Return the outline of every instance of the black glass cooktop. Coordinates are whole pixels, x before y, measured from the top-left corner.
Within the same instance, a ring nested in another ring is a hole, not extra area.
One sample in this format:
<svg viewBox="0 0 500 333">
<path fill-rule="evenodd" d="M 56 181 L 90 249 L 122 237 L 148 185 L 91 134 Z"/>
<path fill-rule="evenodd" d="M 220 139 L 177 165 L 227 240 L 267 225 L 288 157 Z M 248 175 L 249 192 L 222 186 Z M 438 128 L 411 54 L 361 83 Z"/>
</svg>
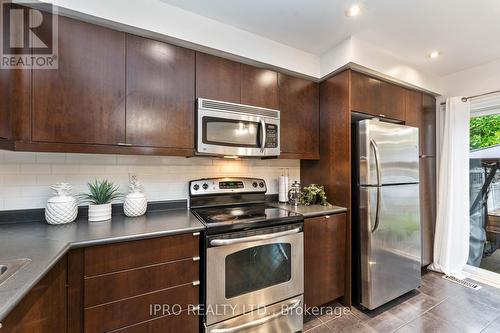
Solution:
<svg viewBox="0 0 500 333">
<path fill-rule="evenodd" d="M 224 231 L 242 230 L 260 227 L 264 227 L 300 221 L 302 220 L 302 215 L 282 209 L 273 207 L 263 204 L 252 204 L 250 205 L 240 205 L 221 207 L 198 208 L 191 211 L 208 227 L 209 233 Z"/>
</svg>

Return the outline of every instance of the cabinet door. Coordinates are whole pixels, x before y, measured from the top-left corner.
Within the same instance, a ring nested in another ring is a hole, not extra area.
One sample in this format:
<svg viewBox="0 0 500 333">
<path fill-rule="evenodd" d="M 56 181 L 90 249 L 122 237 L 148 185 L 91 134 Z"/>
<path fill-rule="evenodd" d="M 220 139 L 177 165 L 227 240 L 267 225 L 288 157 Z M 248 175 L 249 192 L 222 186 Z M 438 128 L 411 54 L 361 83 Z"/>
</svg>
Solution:
<svg viewBox="0 0 500 333">
<path fill-rule="evenodd" d="M 195 76 L 195 56 L 194 51 L 137 36 L 127 35 L 127 94 L 126 133 L 127 143 L 142 146 L 167 147 L 186 149 L 194 149 L 194 124 L 195 102 L 194 94 Z"/>
<path fill-rule="evenodd" d="M 66 332 L 66 259 L 64 256 L 33 288 L 7 316 L 2 322 L 2 326 L 0 332 Z"/>
<path fill-rule="evenodd" d="M 421 130 L 424 141 L 422 145 L 422 155 L 432 156 L 436 156 L 436 101 L 434 96 L 426 94 L 423 94 L 422 111 Z"/>
<path fill-rule="evenodd" d="M 2 69 L 0 72 L 0 91 L 2 95 L 0 98 L 0 139 L 12 139 L 15 132 L 20 132 L 15 135 L 17 140 L 29 139 L 29 137 L 25 138 L 22 134 L 29 134 L 29 130 L 25 129 L 29 123 L 30 99 L 30 78 L 31 74 L 30 70 L 8 69 Z M 18 130 L 13 130 L 16 126 Z"/>
<path fill-rule="evenodd" d="M 274 71 L 254 67 L 246 64 L 241 64 L 241 103 L 243 104 L 274 109 L 279 109 L 278 94 L 278 73 Z"/>
<path fill-rule="evenodd" d="M 406 89 L 391 83 L 385 82 L 356 72 L 352 72 L 351 77 L 351 110 L 357 112 L 365 113 L 380 117 L 389 118 L 404 121 L 405 115 Z"/>
<path fill-rule="evenodd" d="M 422 127 L 422 117 L 423 113 L 422 102 L 422 93 L 408 89 L 406 99 L 406 120 L 405 124 L 409 126 L 415 127 L 419 128 L 419 155 L 423 154 L 424 147 L 425 135 L 424 131 Z"/>
<path fill-rule="evenodd" d="M 33 70 L 32 123 L 32 141 L 67 143 L 94 144 L 117 144 L 125 141 L 125 34 L 106 28 L 59 16 L 59 57 L 57 70 Z"/>
<path fill-rule="evenodd" d="M 380 104 L 379 109 L 383 116 L 389 118 L 404 121 L 405 119 L 405 106 L 407 90 L 406 89 L 391 83 L 381 81 L 381 89 Z"/>
<path fill-rule="evenodd" d="M 321 305 L 338 298 L 344 295 L 344 291 L 346 268 L 346 213 L 305 219 L 304 226 L 304 297 L 306 306 L 309 307 Z"/>
<path fill-rule="evenodd" d="M 351 71 L 351 109 L 352 111 L 370 114 L 378 116 L 382 114 L 382 111 L 378 108 L 380 96 L 380 87 L 381 83 L 380 81 L 357 72 Z"/>
<path fill-rule="evenodd" d="M 319 84 L 314 82 L 285 75 L 280 73 L 279 76 L 279 94 L 281 134 L 280 142 L 281 146 L 281 150 L 285 157 L 288 155 L 292 158 L 307 159 L 319 159 Z"/>
<path fill-rule="evenodd" d="M 435 228 L 436 210 L 437 201 L 436 200 L 436 161 L 435 157 L 424 157 L 420 159 L 420 211 L 421 221 L 422 243 L 422 266 L 430 264 L 433 259 L 433 249 Z"/>
<path fill-rule="evenodd" d="M 241 103 L 241 67 L 240 63 L 203 53 L 197 52 L 196 55 L 196 97 L 218 100 L 236 103 Z"/>
</svg>

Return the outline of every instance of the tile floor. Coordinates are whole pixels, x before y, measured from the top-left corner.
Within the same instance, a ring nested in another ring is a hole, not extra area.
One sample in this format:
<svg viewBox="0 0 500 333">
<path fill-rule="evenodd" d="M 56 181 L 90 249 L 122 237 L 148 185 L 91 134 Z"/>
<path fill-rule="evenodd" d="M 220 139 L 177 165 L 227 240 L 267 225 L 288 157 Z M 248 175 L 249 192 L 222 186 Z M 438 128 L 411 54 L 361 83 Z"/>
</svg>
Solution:
<svg viewBox="0 0 500 333">
<path fill-rule="evenodd" d="M 423 275 L 421 287 L 410 293 L 373 311 L 361 311 L 355 307 L 341 314 L 340 308 L 332 313 L 321 316 L 309 315 L 304 325 L 304 332 L 311 333 L 335 333 L 339 332 L 372 333 L 376 332 L 419 333 L 424 332 L 449 333 L 476 333 L 500 333 L 500 290 L 483 284 L 481 290 L 475 291 L 442 279 L 441 275 L 433 272 L 429 272 Z M 335 303 L 331 306 L 342 307 Z"/>
</svg>

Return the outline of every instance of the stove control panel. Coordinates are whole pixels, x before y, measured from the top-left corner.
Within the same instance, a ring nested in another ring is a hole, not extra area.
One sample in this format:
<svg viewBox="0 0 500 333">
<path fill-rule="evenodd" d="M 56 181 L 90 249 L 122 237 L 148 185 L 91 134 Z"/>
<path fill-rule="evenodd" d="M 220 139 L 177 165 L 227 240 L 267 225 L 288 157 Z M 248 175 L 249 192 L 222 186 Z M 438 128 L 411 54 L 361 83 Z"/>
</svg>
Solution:
<svg viewBox="0 0 500 333">
<path fill-rule="evenodd" d="M 211 178 L 195 180 L 190 181 L 189 188 L 190 192 L 190 196 L 209 195 L 236 193 L 264 193 L 268 190 L 264 179 L 256 178 L 247 178 L 233 177 L 229 178 L 225 178 Z"/>
</svg>

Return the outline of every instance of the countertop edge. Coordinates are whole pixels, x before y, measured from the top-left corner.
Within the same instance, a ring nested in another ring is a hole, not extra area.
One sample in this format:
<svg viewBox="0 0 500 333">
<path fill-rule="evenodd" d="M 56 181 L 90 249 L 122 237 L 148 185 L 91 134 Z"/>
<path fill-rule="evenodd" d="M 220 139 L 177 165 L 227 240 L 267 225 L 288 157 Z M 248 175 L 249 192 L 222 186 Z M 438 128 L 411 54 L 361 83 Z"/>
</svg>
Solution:
<svg viewBox="0 0 500 333">
<path fill-rule="evenodd" d="M 194 232 L 199 232 L 205 230 L 206 227 L 200 222 L 200 226 L 195 226 L 179 229 L 153 232 L 147 233 L 113 237 L 84 241 L 76 241 L 67 243 L 49 260 L 47 265 L 28 283 L 19 288 L 19 292 L 11 298 L 10 302 L 6 302 L 6 304 L 0 311 L 0 324 L 20 302 L 29 292 L 55 265 L 62 258 L 72 249 L 90 246 L 102 245 L 128 241 L 156 238 L 158 237 L 169 236 Z M 23 272 L 21 271 L 16 273 L 10 278 L 15 278 L 16 275 Z"/>
</svg>

